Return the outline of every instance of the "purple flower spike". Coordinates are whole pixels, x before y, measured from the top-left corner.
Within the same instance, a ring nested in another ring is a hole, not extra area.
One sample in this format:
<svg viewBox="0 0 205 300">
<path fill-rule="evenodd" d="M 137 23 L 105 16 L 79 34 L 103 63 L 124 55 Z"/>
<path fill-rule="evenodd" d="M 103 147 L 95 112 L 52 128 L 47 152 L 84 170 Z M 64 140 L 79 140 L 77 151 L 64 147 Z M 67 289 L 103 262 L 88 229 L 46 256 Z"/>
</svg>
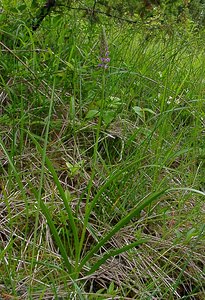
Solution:
<svg viewBox="0 0 205 300">
<path fill-rule="evenodd" d="M 100 58 L 101 63 L 97 65 L 99 66 L 97 67 L 100 67 L 106 69 L 108 68 L 108 65 L 106 65 L 110 62 L 109 53 L 110 53 L 108 49 L 108 45 L 106 35 L 104 27 L 102 30 L 101 39 Z"/>
</svg>

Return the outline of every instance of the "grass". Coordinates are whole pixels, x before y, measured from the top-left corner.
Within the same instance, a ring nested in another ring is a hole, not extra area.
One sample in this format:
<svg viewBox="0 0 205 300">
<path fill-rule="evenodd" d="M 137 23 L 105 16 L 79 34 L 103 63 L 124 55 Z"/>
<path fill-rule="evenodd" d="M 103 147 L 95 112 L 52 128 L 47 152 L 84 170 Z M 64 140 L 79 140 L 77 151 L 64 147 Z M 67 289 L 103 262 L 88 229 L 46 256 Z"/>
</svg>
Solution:
<svg viewBox="0 0 205 300">
<path fill-rule="evenodd" d="M 0 298 L 18 299 L 204 299 L 204 260 L 205 256 L 204 229 L 204 156 L 204 67 L 203 32 L 185 31 L 182 24 L 170 31 L 162 26 L 150 32 L 146 25 L 137 28 L 124 24 L 107 24 L 108 20 L 103 19 L 111 60 L 107 69 L 97 67 L 99 61 L 102 26 L 77 17 L 75 11 L 60 15 L 54 14 L 46 19 L 34 34 L 27 23 L 28 11 L 13 11 L 4 0 L 4 11 L 2 15 L 0 70 L 0 126 L 1 132 L 0 147 L 1 196 L 0 209 Z"/>
</svg>

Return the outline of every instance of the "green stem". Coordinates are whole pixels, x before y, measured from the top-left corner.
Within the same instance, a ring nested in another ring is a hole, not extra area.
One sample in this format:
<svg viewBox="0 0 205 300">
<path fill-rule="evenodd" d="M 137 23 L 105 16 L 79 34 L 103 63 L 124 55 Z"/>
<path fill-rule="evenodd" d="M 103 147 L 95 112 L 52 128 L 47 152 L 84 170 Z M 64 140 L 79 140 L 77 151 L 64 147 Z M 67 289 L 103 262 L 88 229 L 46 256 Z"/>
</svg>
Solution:
<svg viewBox="0 0 205 300">
<path fill-rule="evenodd" d="M 105 91 L 106 81 L 105 74 L 105 70 L 103 70 L 102 79 L 102 99 L 100 109 L 100 113 L 98 121 L 97 129 L 96 134 L 96 139 L 94 147 L 93 161 L 92 166 L 92 171 L 90 179 L 88 185 L 87 195 L 86 200 L 85 215 L 84 219 L 82 232 L 80 241 L 78 254 L 76 262 L 78 262 L 80 261 L 80 257 L 84 242 L 85 238 L 86 231 L 91 211 L 90 210 L 90 204 L 91 190 L 93 186 L 93 182 L 96 172 L 96 167 L 98 155 L 99 140 L 101 129 L 102 119 L 104 106 L 105 100 Z M 76 263 L 76 270 L 79 269 L 78 264 Z"/>
</svg>

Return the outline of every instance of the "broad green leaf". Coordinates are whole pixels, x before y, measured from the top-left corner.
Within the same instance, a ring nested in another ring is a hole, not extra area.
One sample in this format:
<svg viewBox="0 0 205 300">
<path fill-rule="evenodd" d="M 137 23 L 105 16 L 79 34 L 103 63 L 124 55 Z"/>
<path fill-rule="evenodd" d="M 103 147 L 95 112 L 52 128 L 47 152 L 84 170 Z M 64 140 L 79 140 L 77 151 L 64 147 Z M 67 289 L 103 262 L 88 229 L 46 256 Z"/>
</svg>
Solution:
<svg viewBox="0 0 205 300">
<path fill-rule="evenodd" d="M 89 110 L 85 117 L 87 119 L 93 119 L 95 117 L 99 116 L 99 111 L 97 110 Z"/>
<path fill-rule="evenodd" d="M 103 114 L 103 120 L 106 125 L 108 125 L 114 120 L 116 112 L 115 114 L 115 111 L 105 111 Z"/>
<path fill-rule="evenodd" d="M 148 108 L 144 108 L 143 110 L 152 114 L 156 114 L 154 111 Z"/>
<path fill-rule="evenodd" d="M 144 117 L 144 114 L 143 109 L 138 106 L 134 106 L 133 109 L 135 113 L 141 117 Z"/>
</svg>

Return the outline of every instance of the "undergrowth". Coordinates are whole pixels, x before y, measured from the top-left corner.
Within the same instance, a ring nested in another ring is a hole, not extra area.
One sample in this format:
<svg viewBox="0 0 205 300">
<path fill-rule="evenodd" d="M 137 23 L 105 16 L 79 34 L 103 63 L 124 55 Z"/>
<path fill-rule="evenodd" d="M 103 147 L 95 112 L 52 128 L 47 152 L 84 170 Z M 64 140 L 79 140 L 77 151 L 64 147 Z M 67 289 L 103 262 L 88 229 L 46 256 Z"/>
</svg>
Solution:
<svg viewBox="0 0 205 300">
<path fill-rule="evenodd" d="M 204 275 L 204 198 L 205 194 L 204 167 L 205 150 L 204 137 L 204 33 L 177 27 L 170 31 L 162 26 L 151 32 L 146 26 L 119 24 L 104 19 L 104 24 L 93 24 L 77 16 L 75 12 L 67 12 L 60 16 L 54 14 L 46 18 L 36 32 L 32 32 L 28 21 L 29 11 L 23 16 L 20 10 L 12 10 L 6 3 L 1 15 L 0 94 L 0 146 L 1 197 L 0 205 L 0 295 L 3 299 L 91 299 L 205 299 Z M 106 68 L 100 57 L 105 46 L 108 57 Z"/>
</svg>

